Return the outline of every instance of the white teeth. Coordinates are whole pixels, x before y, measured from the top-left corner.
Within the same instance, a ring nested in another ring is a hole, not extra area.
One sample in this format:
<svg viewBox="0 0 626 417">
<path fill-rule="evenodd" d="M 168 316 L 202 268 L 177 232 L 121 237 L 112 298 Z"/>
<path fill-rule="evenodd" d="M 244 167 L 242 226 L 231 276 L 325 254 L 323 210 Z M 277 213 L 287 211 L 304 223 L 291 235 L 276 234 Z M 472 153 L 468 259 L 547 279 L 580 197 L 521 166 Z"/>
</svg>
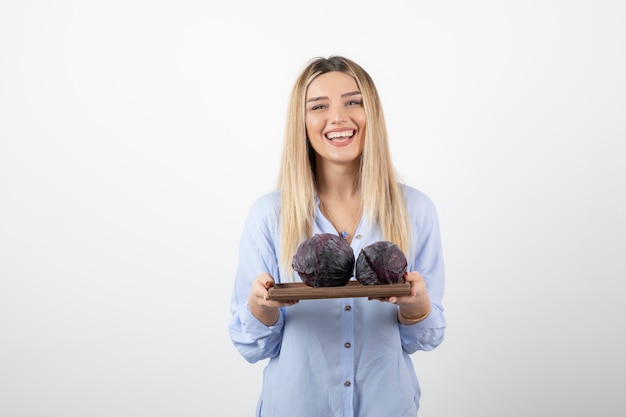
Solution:
<svg viewBox="0 0 626 417">
<path fill-rule="evenodd" d="M 332 140 L 333 139 L 338 138 L 349 137 L 353 135 L 354 133 L 353 129 L 348 131 L 337 132 L 333 132 L 326 134 L 327 138 Z"/>
</svg>

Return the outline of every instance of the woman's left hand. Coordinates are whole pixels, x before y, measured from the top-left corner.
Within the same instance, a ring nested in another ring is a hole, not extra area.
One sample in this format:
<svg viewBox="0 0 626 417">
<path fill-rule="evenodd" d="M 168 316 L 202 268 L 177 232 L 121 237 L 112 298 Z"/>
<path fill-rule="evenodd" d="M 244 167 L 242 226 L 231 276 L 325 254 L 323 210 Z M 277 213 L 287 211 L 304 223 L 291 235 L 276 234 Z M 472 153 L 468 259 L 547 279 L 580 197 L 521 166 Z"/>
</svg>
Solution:
<svg viewBox="0 0 626 417">
<path fill-rule="evenodd" d="M 406 272 L 404 276 L 404 282 L 410 283 L 410 291 L 409 295 L 403 296 L 392 296 L 385 300 L 399 306 L 399 313 L 398 318 L 401 323 L 406 324 L 413 324 L 426 318 L 430 312 L 431 308 L 430 299 L 429 295 L 427 291 L 426 284 L 421 274 L 415 270 L 411 272 Z"/>
</svg>

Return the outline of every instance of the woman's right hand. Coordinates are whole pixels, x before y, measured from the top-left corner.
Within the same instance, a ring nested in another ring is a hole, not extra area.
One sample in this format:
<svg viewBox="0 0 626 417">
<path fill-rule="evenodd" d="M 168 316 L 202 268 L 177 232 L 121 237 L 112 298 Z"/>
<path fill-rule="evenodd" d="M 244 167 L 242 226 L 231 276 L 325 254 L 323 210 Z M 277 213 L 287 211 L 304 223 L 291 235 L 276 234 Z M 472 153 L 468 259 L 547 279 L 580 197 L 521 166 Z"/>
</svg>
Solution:
<svg viewBox="0 0 626 417">
<path fill-rule="evenodd" d="M 279 308 L 296 304 L 299 300 L 281 301 L 271 300 L 269 294 L 269 289 L 275 285 L 275 281 L 269 273 L 264 272 L 253 281 L 248 302 L 249 308 L 252 314 L 260 321 L 269 326 L 275 324 L 279 317 Z"/>
</svg>

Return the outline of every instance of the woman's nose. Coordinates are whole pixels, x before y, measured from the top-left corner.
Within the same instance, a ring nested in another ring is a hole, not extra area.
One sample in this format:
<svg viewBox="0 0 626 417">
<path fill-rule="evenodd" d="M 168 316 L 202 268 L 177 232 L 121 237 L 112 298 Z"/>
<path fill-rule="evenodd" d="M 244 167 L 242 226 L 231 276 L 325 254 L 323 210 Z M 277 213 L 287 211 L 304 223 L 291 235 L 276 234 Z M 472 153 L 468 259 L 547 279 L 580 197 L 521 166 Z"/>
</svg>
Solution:
<svg viewBox="0 0 626 417">
<path fill-rule="evenodd" d="M 331 116 L 331 121 L 334 123 L 340 123 L 346 120 L 345 111 L 342 107 L 336 107 L 334 110 L 333 114 Z"/>
</svg>

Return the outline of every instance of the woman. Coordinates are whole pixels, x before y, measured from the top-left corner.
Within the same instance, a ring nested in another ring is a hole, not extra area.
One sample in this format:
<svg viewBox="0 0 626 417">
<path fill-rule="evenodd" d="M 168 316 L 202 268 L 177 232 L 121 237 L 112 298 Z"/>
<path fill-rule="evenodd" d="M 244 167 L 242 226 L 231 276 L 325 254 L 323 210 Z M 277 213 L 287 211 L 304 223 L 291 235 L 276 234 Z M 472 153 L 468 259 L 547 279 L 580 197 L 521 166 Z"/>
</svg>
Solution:
<svg viewBox="0 0 626 417">
<path fill-rule="evenodd" d="M 231 305 L 232 318 L 229 328 L 232 341 L 245 359 L 252 363 L 269 358 L 263 377 L 263 384 L 256 416 L 355 417 L 416 416 L 419 407 L 420 389 L 409 355 L 418 350 L 432 350 L 442 342 L 445 329 L 442 301 L 444 286 L 444 270 L 437 213 L 433 203 L 425 194 L 398 181 L 391 161 L 385 122 L 378 93 L 368 73 L 353 61 L 341 56 L 313 59 L 298 77 L 291 93 L 278 189 L 257 199 L 248 216 L 240 243 L 240 260 L 235 279 Z M 407 256 L 408 266 L 404 281 L 410 283 L 410 295 L 375 300 L 364 298 L 336 298 L 282 302 L 270 299 L 268 289 L 277 283 L 301 280 L 290 265 L 299 242 L 318 233 L 339 233 L 347 239 L 357 256 L 362 248 L 377 241 L 386 240 L 397 244 Z"/>
</svg>

